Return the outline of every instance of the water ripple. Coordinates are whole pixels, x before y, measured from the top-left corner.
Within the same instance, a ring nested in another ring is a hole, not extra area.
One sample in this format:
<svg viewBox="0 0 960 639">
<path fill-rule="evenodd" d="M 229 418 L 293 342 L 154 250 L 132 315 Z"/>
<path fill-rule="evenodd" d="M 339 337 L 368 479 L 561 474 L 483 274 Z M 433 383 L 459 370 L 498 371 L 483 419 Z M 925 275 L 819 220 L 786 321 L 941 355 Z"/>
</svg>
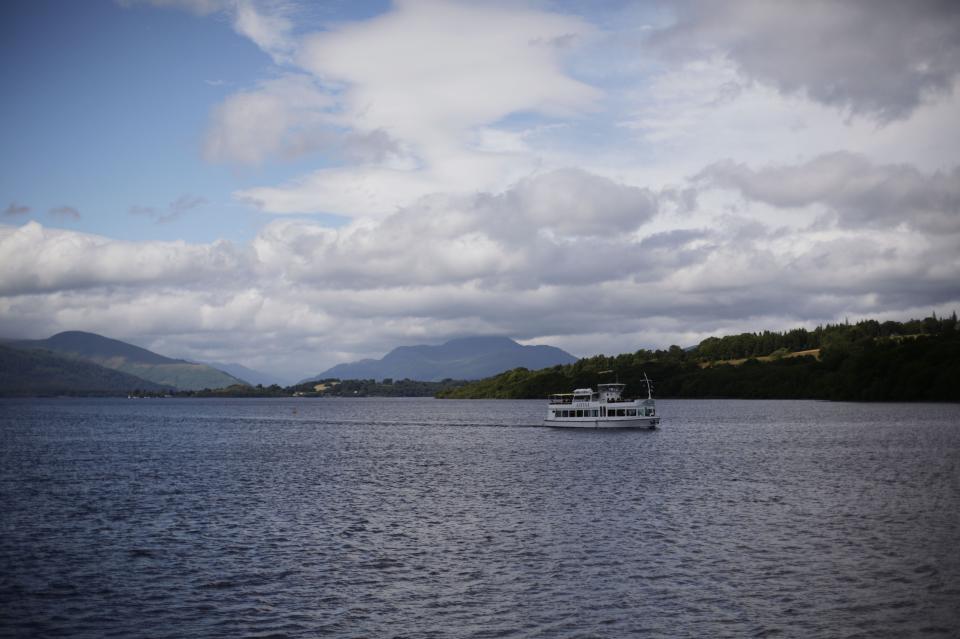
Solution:
<svg viewBox="0 0 960 639">
<path fill-rule="evenodd" d="M 663 429 L 652 432 L 573 432 L 536 428 L 544 408 L 540 402 L 442 402 L 430 400 L 167 400 L 155 402 L 100 400 L 0 401 L 0 636 L 145 637 L 587 637 L 600 636 L 767 637 L 960 636 L 960 552 L 960 407 L 947 405 L 882 405 L 811 402 L 662 401 Z"/>
</svg>

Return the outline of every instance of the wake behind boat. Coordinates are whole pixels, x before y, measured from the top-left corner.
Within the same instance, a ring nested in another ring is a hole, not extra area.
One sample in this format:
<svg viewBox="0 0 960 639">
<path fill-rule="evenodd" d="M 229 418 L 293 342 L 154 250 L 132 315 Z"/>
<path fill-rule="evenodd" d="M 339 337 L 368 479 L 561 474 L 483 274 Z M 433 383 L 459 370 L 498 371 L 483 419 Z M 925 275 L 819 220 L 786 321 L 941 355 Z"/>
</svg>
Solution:
<svg viewBox="0 0 960 639">
<path fill-rule="evenodd" d="M 617 383 L 597 384 L 597 391 L 587 388 L 576 389 L 571 393 L 554 394 L 550 396 L 548 409 L 544 424 L 551 427 L 580 428 L 631 428 L 654 429 L 660 424 L 660 418 L 657 414 L 650 381 L 644 376 L 648 392 L 647 399 L 629 399 L 622 397 L 626 384 Z"/>
</svg>

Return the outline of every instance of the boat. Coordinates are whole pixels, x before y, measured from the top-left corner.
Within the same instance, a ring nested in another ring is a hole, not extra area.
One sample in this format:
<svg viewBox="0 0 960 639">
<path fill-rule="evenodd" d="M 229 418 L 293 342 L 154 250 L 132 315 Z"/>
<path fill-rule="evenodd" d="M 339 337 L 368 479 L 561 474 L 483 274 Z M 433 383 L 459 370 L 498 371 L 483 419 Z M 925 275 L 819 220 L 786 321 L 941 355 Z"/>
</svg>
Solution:
<svg viewBox="0 0 960 639">
<path fill-rule="evenodd" d="M 627 399 L 623 394 L 626 385 L 621 383 L 608 383 L 598 384 L 596 392 L 591 388 L 579 388 L 570 393 L 551 394 L 544 425 L 551 427 L 576 428 L 605 428 L 656 429 L 660 422 L 660 418 L 657 414 L 650 381 L 644 374 L 647 390 L 647 399 Z"/>
</svg>

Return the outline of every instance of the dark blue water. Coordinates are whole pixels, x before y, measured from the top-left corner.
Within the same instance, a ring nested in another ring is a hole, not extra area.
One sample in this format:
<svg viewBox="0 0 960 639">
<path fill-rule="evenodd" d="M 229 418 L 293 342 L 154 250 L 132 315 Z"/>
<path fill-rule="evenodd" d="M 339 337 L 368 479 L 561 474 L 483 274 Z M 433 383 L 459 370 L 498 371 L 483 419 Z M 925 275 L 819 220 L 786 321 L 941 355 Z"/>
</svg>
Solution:
<svg viewBox="0 0 960 639">
<path fill-rule="evenodd" d="M 174 400 L 0 400 L 0 636 L 434 637 L 763 636 L 844 637 L 960 636 L 960 405 L 891 405 L 808 402 L 659 401 L 663 424 L 659 431 L 611 432 L 554 430 L 535 427 L 545 412 L 543 402 L 398 400 Z"/>
</svg>

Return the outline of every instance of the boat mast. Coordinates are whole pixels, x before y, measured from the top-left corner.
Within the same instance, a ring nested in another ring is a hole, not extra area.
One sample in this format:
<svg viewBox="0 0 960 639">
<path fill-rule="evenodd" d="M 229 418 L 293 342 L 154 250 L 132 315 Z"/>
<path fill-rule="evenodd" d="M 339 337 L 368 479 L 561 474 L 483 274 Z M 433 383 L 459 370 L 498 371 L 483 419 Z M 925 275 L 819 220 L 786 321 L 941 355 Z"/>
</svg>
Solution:
<svg viewBox="0 0 960 639">
<path fill-rule="evenodd" d="M 648 391 L 648 399 L 652 399 L 652 388 L 651 383 L 647 376 L 645 372 L 643 374 L 644 376 L 644 380 L 646 384 Z"/>
</svg>

